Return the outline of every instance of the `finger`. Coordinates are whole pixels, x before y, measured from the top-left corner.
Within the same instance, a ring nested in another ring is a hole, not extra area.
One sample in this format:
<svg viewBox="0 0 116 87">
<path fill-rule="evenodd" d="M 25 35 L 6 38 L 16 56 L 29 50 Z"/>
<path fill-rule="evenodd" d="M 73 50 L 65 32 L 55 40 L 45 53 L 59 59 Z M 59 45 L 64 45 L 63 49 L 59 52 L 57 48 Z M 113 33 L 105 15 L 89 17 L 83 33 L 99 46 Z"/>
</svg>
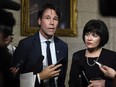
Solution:
<svg viewBox="0 0 116 87">
<path fill-rule="evenodd" d="M 108 66 L 104 65 L 101 67 L 106 70 L 109 68 Z"/>
<path fill-rule="evenodd" d="M 51 73 L 52 77 L 57 76 L 59 75 L 61 70 L 56 70 L 58 71 L 52 71 Z"/>
<path fill-rule="evenodd" d="M 16 74 L 18 72 L 19 68 L 14 68 L 13 67 L 12 72 Z"/>
<path fill-rule="evenodd" d="M 55 74 L 54 73 L 53 77 L 59 76 L 59 73 Z"/>
<path fill-rule="evenodd" d="M 61 74 L 59 72 L 55 72 L 52 76 L 52 77 L 56 77 L 57 76 Z"/>
<path fill-rule="evenodd" d="M 101 71 L 105 73 L 106 71 L 106 69 L 102 67 L 99 67 Z"/>
<path fill-rule="evenodd" d="M 58 69 L 60 70 L 55 70 L 50 73 L 54 74 L 60 73 L 60 71 L 62 70 Z"/>
<path fill-rule="evenodd" d="M 54 67 L 55 70 L 61 67 L 62 65 L 63 64 L 59 64 L 55 66 Z"/>
<path fill-rule="evenodd" d="M 52 65 L 49 65 L 48 68 L 53 68 L 54 67 L 53 63 Z"/>
<path fill-rule="evenodd" d="M 94 87 L 93 84 L 91 84 L 86 87 Z"/>
<path fill-rule="evenodd" d="M 17 68 L 15 72 L 17 73 L 19 70 L 19 68 Z"/>
<path fill-rule="evenodd" d="M 14 68 L 10 68 L 11 72 L 15 72 L 16 70 L 16 68 L 12 67 Z"/>
</svg>

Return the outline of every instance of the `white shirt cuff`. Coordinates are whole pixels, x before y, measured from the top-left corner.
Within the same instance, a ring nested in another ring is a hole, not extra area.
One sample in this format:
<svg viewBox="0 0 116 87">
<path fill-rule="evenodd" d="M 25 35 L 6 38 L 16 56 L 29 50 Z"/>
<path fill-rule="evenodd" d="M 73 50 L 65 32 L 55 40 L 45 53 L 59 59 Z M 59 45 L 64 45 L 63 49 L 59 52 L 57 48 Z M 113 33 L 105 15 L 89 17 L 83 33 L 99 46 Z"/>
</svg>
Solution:
<svg viewBox="0 0 116 87">
<path fill-rule="evenodd" d="M 40 76 L 38 73 L 37 76 L 39 83 L 41 83 Z"/>
</svg>

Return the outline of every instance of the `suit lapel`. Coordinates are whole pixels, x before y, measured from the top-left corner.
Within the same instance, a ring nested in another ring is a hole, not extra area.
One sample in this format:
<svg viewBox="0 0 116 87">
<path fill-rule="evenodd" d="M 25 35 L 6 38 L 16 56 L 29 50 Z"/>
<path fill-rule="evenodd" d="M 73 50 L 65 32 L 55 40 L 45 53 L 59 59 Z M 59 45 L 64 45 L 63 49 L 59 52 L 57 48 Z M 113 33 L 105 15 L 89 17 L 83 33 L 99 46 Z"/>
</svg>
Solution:
<svg viewBox="0 0 116 87">
<path fill-rule="evenodd" d="M 33 53 L 37 56 L 38 56 L 42 55 L 41 46 L 40 42 L 39 33 L 36 33 L 34 39 L 34 44 L 33 44 L 34 46 L 33 51 L 36 53 Z"/>
<path fill-rule="evenodd" d="M 58 38 L 54 37 L 55 47 L 56 51 L 56 55 L 57 61 L 62 58 L 62 53 L 60 45 L 61 45 L 59 42 Z"/>
<path fill-rule="evenodd" d="M 38 59 L 38 57 L 39 59 L 42 54 L 40 41 L 39 34 L 40 33 L 36 33 L 34 36 L 34 40 L 33 44 L 32 53 L 30 54 L 33 54 L 33 57 L 32 57 L 36 64 L 38 61 L 39 63 Z M 41 65 L 33 71 L 37 72 L 40 72 L 42 69 L 43 65 L 41 63 Z"/>
</svg>

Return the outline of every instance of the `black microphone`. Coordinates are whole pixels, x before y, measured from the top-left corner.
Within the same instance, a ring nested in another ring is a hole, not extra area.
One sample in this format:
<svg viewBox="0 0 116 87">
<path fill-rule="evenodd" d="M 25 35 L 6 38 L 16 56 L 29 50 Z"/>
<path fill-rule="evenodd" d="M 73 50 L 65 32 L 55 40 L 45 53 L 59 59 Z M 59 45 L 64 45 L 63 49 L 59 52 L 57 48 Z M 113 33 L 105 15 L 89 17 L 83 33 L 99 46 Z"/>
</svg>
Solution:
<svg viewBox="0 0 116 87">
<path fill-rule="evenodd" d="M 88 84 L 90 84 L 90 83 L 84 71 L 82 71 L 82 73 Z"/>
<path fill-rule="evenodd" d="M 20 62 L 15 66 L 15 68 L 19 68 L 22 64 L 23 66 L 24 61 L 22 60 L 18 61 Z"/>
<path fill-rule="evenodd" d="M 4 9 L 0 9 L 0 25 L 4 25 L 12 28 L 16 23 L 16 21 L 14 17 L 12 12 L 9 12 Z M 8 20 L 5 20 L 6 19 Z"/>
<path fill-rule="evenodd" d="M 83 61 L 80 61 L 79 64 L 80 71 L 84 77 L 88 84 L 90 84 L 90 83 L 84 71 L 85 69 L 84 64 L 83 66 Z"/>
<path fill-rule="evenodd" d="M 0 9 L 5 9 L 18 10 L 21 8 L 21 5 L 18 3 L 11 0 L 0 0 Z"/>
<path fill-rule="evenodd" d="M 79 78 L 80 84 L 79 82 L 79 87 L 83 87 L 82 81 L 82 77 L 80 73 L 78 76 Z"/>
</svg>

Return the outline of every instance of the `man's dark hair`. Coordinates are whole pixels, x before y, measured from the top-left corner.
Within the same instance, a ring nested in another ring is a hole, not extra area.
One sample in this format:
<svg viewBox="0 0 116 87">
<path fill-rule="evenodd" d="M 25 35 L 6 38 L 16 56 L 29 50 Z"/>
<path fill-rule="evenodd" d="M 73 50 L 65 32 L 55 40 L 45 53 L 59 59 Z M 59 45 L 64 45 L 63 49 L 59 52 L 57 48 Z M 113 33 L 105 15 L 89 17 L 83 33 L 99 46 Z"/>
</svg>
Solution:
<svg viewBox="0 0 116 87">
<path fill-rule="evenodd" d="M 99 47 L 97 48 L 102 47 L 108 42 L 109 38 L 109 34 L 108 29 L 106 25 L 103 21 L 99 20 L 97 20 L 93 19 L 93 20 L 88 21 L 83 30 L 83 36 L 82 36 L 84 43 L 85 41 L 85 34 L 89 32 L 91 32 L 95 33 L 100 36 L 100 42 L 98 46 Z"/>
<path fill-rule="evenodd" d="M 56 13 L 57 14 L 59 19 L 61 18 L 60 10 L 59 9 L 56 5 L 48 3 L 48 4 L 43 5 L 41 9 L 40 11 L 39 9 L 38 16 L 38 20 L 40 18 L 41 19 L 45 10 L 49 8 L 49 9 L 53 9 Z"/>
</svg>

